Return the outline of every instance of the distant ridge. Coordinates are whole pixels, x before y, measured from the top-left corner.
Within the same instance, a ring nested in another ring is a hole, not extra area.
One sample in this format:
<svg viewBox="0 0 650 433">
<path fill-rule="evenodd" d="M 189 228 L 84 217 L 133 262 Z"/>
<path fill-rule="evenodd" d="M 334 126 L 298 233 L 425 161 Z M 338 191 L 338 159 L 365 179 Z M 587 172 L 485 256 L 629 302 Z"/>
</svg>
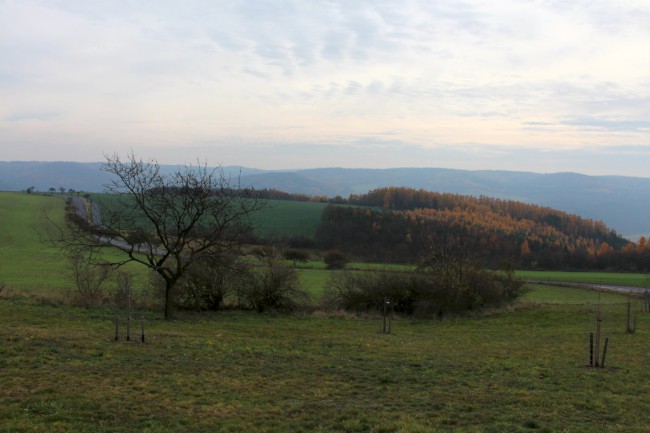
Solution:
<svg viewBox="0 0 650 433">
<path fill-rule="evenodd" d="M 101 163 L 88 163 L 66 162 L 0 162 L 0 190 L 13 191 L 24 190 L 32 186 L 38 191 L 46 191 L 50 188 L 57 188 L 62 187 L 79 191 L 86 191 L 91 192 L 103 190 L 103 186 L 109 179 L 104 172 L 100 171 Z"/>
<path fill-rule="evenodd" d="M 235 183 L 260 189 L 271 188 L 293 193 L 347 197 L 351 194 L 361 194 L 377 188 L 389 186 L 402 186 L 438 192 L 445 192 L 478 196 L 482 195 L 515 200 L 546 206 L 602 221 L 622 234 L 629 236 L 650 235 L 650 178 L 615 176 L 590 176 L 574 173 L 557 173 L 545 174 L 526 172 L 487 170 L 474 171 L 437 168 L 351 169 L 343 168 L 320 168 L 297 170 L 271 171 L 235 166 L 223 166 L 224 173 Z M 99 192 L 104 190 L 104 186 L 110 179 L 106 173 L 100 171 L 101 163 L 49 162 L 0 162 L 0 190 L 19 191 L 32 186 L 41 191 L 61 187 L 78 191 Z M 163 166 L 163 170 L 172 170 L 175 166 Z"/>
</svg>

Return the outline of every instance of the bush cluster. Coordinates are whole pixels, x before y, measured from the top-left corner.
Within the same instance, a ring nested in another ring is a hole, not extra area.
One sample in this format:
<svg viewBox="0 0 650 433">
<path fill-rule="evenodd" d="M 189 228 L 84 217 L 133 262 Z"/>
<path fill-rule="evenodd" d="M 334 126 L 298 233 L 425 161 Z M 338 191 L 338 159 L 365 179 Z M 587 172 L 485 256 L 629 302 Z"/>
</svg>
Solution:
<svg viewBox="0 0 650 433">
<path fill-rule="evenodd" d="M 306 293 L 298 289 L 298 280 L 294 269 L 286 266 L 273 257 L 268 257 L 261 266 L 254 266 L 233 256 L 216 259 L 204 259 L 188 270 L 177 283 L 175 301 L 180 308 L 199 311 L 203 310 L 216 311 L 228 308 L 252 309 L 261 312 L 272 310 L 279 311 L 292 311 L 307 301 L 308 297 Z"/>
<path fill-rule="evenodd" d="M 199 258 L 183 275 L 181 279 L 176 283 L 176 290 L 175 303 L 182 309 L 201 311 L 205 310 L 216 311 L 223 309 L 225 300 L 230 294 L 234 293 L 242 282 L 248 270 L 246 266 L 231 256 L 224 256 L 217 258 L 209 256 Z"/>
<path fill-rule="evenodd" d="M 294 269 L 275 263 L 271 263 L 261 268 L 250 270 L 243 284 L 239 286 L 236 292 L 237 304 L 240 308 L 254 309 L 259 312 L 271 310 L 284 311 L 292 311 L 307 301 L 308 297 L 306 292 L 298 289 L 298 279 Z"/>
<path fill-rule="evenodd" d="M 345 272 L 334 274 L 327 284 L 324 300 L 327 307 L 357 312 L 379 310 L 385 302 L 389 302 L 394 312 L 422 317 L 436 317 L 503 305 L 514 300 L 522 293 L 524 282 L 515 278 L 512 274 L 500 275 L 478 268 L 470 267 L 465 269 L 462 279 L 453 283 L 436 272 L 365 272 L 361 273 Z"/>
</svg>

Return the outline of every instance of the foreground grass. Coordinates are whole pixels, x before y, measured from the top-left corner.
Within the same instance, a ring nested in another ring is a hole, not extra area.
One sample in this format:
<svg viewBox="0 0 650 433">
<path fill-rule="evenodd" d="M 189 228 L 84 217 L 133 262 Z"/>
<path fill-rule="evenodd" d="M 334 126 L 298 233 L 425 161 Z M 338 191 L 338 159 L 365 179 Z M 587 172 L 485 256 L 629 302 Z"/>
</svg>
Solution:
<svg viewBox="0 0 650 433">
<path fill-rule="evenodd" d="M 158 320 L 159 313 L 147 314 L 147 344 L 113 342 L 113 319 L 118 312 L 107 309 L 82 309 L 33 298 L 0 298 L 0 432 L 132 432 L 136 431 L 205 432 L 526 432 L 530 431 L 611 432 L 646 432 L 650 402 L 642 397 L 650 392 L 650 354 L 650 315 L 640 315 L 637 334 L 624 334 L 625 298 L 611 294 L 606 302 L 594 303 L 586 291 L 534 286 L 528 294 L 529 300 L 552 298 L 556 303 L 533 304 L 485 317 L 458 318 L 440 321 L 397 319 L 391 336 L 377 333 L 378 319 L 329 317 L 322 315 L 275 316 L 233 312 L 185 317 L 182 321 L 170 323 Z M 604 312 L 604 333 L 611 338 L 606 364 L 612 367 L 602 370 L 586 369 L 588 337 L 597 307 Z"/>
</svg>

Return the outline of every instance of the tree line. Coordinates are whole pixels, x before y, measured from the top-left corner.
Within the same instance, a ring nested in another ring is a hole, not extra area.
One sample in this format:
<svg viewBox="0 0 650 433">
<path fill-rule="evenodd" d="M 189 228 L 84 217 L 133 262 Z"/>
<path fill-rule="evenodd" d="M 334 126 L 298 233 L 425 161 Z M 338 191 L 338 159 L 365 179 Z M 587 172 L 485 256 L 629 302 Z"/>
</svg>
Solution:
<svg viewBox="0 0 650 433">
<path fill-rule="evenodd" d="M 459 233 L 471 242 L 472 247 L 487 265 L 495 267 L 506 261 L 528 268 L 648 270 L 650 266 L 650 247 L 647 242 L 631 243 L 603 223 L 546 207 L 482 196 L 477 197 L 431 192 L 409 188 L 391 187 L 373 190 L 364 195 L 351 195 L 346 203 L 363 207 L 328 206 L 324 211 L 316 235 L 316 242 L 322 248 L 343 250 L 360 258 L 374 261 L 412 263 L 417 261 L 419 252 L 433 239 L 437 239 L 451 232 Z"/>
</svg>

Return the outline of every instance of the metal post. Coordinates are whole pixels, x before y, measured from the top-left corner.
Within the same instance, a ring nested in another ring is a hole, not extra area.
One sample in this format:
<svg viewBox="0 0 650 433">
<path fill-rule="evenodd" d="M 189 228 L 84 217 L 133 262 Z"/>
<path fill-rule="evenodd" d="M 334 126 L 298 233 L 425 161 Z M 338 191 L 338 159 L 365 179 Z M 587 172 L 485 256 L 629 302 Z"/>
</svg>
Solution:
<svg viewBox="0 0 650 433">
<path fill-rule="evenodd" d="M 130 341 L 130 316 L 127 317 L 126 334 L 126 341 Z"/>
<path fill-rule="evenodd" d="M 144 343 L 145 341 L 144 324 L 144 316 L 141 316 L 141 342 Z"/>
<path fill-rule="evenodd" d="M 592 368 L 594 365 L 594 356 L 593 358 L 594 352 L 594 334 L 592 333 L 590 333 L 590 345 L 589 360 L 589 364 Z"/>
<path fill-rule="evenodd" d="M 116 317 L 115 322 L 115 341 L 118 341 L 119 339 L 119 317 Z"/>
</svg>

